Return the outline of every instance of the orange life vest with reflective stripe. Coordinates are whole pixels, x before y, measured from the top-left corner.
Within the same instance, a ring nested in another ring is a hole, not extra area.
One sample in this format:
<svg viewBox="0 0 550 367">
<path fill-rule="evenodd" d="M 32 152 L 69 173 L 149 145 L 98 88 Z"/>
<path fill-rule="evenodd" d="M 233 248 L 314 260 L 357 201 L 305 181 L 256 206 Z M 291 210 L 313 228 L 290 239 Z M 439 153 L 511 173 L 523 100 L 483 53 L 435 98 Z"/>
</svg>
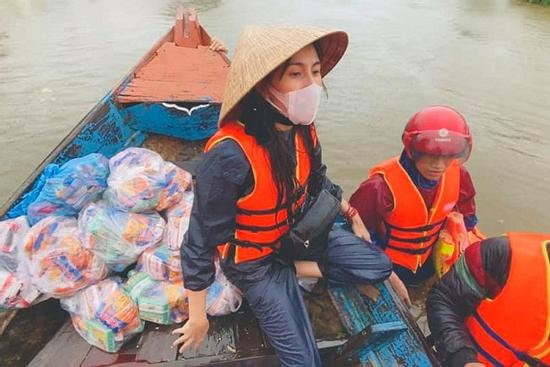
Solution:
<svg viewBox="0 0 550 367">
<path fill-rule="evenodd" d="M 221 256 L 225 258 L 229 252 L 231 244 L 235 244 L 235 263 L 239 263 L 258 259 L 266 256 L 273 252 L 273 248 L 280 247 L 280 239 L 289 231 L 289 225 L 287 219 L 286 198 L 281 206 L 277 207 L 278 190 L 272 175 L 272 170 L 268 152 L 256 142 L 256 138 L 245 133 L 244 125 L 239 122 L 228 122 L 206 143 L 205 152 L 213 148 L 216 144 L 226 139 L 231 139 L 239 145 L 244 153 L 249 163 L 253 174 L 254 184 L 252 191 L 248 194 L 240 198 L 237 202 L 236 228 L 233 240 L 218 247 Z M 304 201 L 311 170 L 311 164 L 307 150 L 302 138 L 296 133 L 295 138 L 296 160 L 296 174 L 300 187 L 292 199 L 294 201 L 292 207 L 295 214 L 300 208 Z M 316 145 L 316 135 L 313 125 L 311 129 L 313 140 Z"/>
<path fill-rule="evenodd" d="M 424 200 L 419 191 L 397 157 L 388 160 L 373 167 L 368 177 L 377 174 L 382 175 L 393 196 L 393 210 L 382 220 L 386 235 L 385 251 L 394 263 L 407 268 L 414 272 L 424 264 L 431 254 L 433 246 L 437 239 L 446 218 L 455 206 L 459 198 L 460 180 L 460 167 L 457 161 L 453 161 L 439 180 L 436 195 L 431 209 L 427 208 Z"/>
<path fill-rule="evenodd" d="M 509 274 L 505 286 L 495 298 L 482 301 L 475 313 L 467 318 L 466 325 L 478 352 L 478 360 L 488 366 L 523 366 L 527 365 L 520 357 L 522 352 L 528 356 L 538 358 L 550 366 L 550 264 L 546 245 L 550 242 L 550 234 L 508 233 L 511 255 Z"/>
</svg>

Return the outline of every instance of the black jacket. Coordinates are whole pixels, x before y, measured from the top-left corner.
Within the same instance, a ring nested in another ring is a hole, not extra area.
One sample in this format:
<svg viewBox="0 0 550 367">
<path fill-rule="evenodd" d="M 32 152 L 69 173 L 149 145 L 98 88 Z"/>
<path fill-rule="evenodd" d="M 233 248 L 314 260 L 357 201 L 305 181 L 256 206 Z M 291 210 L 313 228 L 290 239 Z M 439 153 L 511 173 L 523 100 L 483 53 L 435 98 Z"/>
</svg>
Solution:
<svg viewBox="0 0 550 367">
<path fill-rule="evenodd" d="M 473 313 L 485 298 L 494 298 L 506 283 L 510 265 L 510 247 L 507 237 L 497 237 L 487 239 L 478 244 L 470 246 L 455 265 L 430 291 L 427 300 L 427 310 L 428 322 L 437 351 L 440 360 L 444 366 L 461 367 L 468 363 L 477 361 L 476 352 L 464 323 L 465 318 Z"/>
<path fill-rule="evenodd" d="M 185 274 L 185 288 L 195 291 L 203 290 L 214 281 L 214 270 L 213 259 L 218 245 L 226 242 L 232 238 L 235 230 L 236 204 L 238 199 L 252 190 L 253 182 L 250 165 L 244 153 L 236 142 L 228 139 L 219 143 L 204 155 L 196 170 L 195 196 L 188 230 L 185 236 L 180 250 L 182 262 L 183 274 Z M 326 176 L 326 166 L 322 164 L 321 144 L 317 144 L 315 152 L 315 163 L 312 167 L 317 167 L 312 173 L 316 185 L 329 191 L 341 201 L 342 191 L 340 187 L 332 183 Z M 290 132 L 280 132 L 286 136 L 290 151 L 294 151 L 294 141 Z"/>
</svg>

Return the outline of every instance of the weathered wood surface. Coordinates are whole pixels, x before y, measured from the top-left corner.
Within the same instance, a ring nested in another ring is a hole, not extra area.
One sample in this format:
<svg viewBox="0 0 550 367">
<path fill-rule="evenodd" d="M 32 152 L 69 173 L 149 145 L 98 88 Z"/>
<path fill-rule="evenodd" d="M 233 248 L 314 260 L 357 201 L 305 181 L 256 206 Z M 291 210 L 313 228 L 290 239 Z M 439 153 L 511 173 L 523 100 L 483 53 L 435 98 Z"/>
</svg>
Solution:
<svg viewBox="0 0 550 367">
<path fill-rule="evenodd" d="M 29 367 L 57 367 L 61 366 L 70 367 L 79 367 L 88 354 L 92 347 L 74 331 L 71 321 L 68 319 L 61 329 L 55 334 L 53 338 L 39 354 L 30 362 Z"/>
</svg>

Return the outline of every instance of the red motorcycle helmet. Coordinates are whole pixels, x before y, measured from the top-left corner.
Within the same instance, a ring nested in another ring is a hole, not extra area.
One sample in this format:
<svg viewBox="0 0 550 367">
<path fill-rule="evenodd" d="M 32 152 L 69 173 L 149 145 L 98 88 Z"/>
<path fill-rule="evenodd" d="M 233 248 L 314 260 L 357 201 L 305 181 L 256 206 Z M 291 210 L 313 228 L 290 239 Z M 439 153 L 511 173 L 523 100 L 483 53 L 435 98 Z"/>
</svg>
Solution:
<svg viewBox="0 0 550 367">
<path fill-rule="evenodd" d="M 472 148 L 472 139 L 467 122 L 461 114 L 452 108 L 445 106 L 429 106 L 414 114 L 405 127 L 402 138 L 406 153 L 410 158 L 414 159 L 420 155 L 446 156 L 454 158 L 464 162 L 469 158 Z"/>
</svg>

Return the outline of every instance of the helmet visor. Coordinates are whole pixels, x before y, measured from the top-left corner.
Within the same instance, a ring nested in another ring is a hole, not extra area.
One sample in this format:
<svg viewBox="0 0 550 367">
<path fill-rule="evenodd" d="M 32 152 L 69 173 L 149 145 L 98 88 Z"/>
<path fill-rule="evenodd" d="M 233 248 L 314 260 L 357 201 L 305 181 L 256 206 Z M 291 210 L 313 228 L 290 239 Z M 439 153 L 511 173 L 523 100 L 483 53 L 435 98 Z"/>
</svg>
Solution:
<svg viewBox="0 0 550 367">
<path fill-rule="evenodd" d="M 419 132 L 413 135 L 411 142 L 411 152 L 414 156 L 426 154 L 436 156 L 444 156 L 462 160 L 465 161 L 469 156 L 471 149 L 471 142 L 469 136 L 444 129 L 440 129 L 438 130 L 430 130 Z"/>
</svg>

